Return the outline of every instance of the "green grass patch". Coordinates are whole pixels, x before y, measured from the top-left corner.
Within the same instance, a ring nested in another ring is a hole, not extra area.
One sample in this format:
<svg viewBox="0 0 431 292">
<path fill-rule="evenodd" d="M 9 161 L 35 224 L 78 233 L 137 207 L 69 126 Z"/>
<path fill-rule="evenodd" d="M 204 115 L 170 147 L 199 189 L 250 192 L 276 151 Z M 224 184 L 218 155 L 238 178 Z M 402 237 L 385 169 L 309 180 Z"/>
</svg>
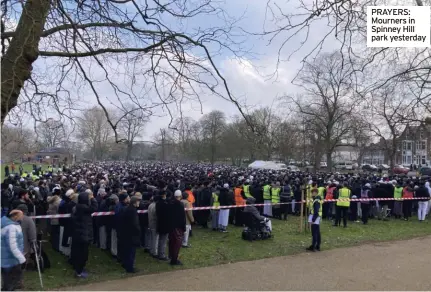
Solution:
<svg viewBox="0 0 431 292">
<path fill-rule="evenodd" d="M 22 166 L 23 166 L 23 170 L 28 173 L 31 173 L 33 169 L 33 163 L 23 163 Z M 1 181 L 3 182 L 5 175 L 4 169 L 6 165 L 9 165 L 9 170 L 11 174 L 12 171 L 10 167 L 11 164 L 10 163 L 8 164 L 1 164 L 1 171 L 0 169 L 1 177 Z M 15 164 L 15 172 L 18 173 L 19 173 L 19 168 L 20 164 Z M 48 166 L 47 164 L 42 164 L 42 169 L 43 171 L 47 170 Z M 39 166 L 40 164 L 38 163 L 37 165 Z"/>
<path fill-rule="evenodd" d="M 180 250 L 180 259 L 184 262 L 184 267 L 171 267 L 168 263 L 156 261 L 141 249 L 137 251 L 136 260 L 136 267 L 140 270 L 140 274 L 148 274 L 183 269 L 195 268 L 241 261 L 249 261 L 258 259 L 290 255 L 304 252 L 306 247 L 311 243 L 311 233 L 298 234 L 299 217 L 290 217 L 288 222 L 273 220 L 274 238 L 268 240 L 249 242 L 241 239 L 242 228 L 230 226 L 228 227 L 229 233 L 220 233 L 195 227 L 190 242 L 192 248 Z M 322 226 L 322 250 L 358 245 L 362 243 L 406 239 L 423 236 L 431 234 L 430 220 L 421 223 L 414 219 L 407 222 L 399 220 L 384 221 L 370 220 L 369 225 L 365 226 L 359 223 L 349 222 L 348 228 L 332 227 L 329 222 L 325 221 Z M 96 248 L 91 248 L 89 259 L 86 268 L 90 274 L 89 278 L 84 280 L 75 278 L 72 267 L 68 264 L 66 258 L 50 249 L 49 243 L 45 243 L 44 249 L 48 254 L 51 261 L 52 267 L 43 274 L 44 285 L 47 290 L 57 289 L 63 287 L 128 277 L 120 265 L 110 255 Z M 25 273 L 25 290 L 39 290 L 40 286 L 37 272 L 30 271 Z"/>
</svg>

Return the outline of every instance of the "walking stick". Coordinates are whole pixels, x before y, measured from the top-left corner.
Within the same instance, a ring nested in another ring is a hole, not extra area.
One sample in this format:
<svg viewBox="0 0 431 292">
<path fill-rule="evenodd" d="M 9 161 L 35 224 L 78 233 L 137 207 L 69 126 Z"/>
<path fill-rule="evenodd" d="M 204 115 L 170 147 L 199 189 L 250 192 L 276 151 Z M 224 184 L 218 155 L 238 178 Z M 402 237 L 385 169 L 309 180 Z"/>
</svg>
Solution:
<svg viewBox="0 0 431 292">
<path fill-rule="evenodd" d="M 38 250 L 37 249 L 36 244 L 37 243 L 33 242 L 35 253 L 35 257 L 38 271 L 40 282 L 41 287 L 43 290 L 44 286 L 43 288 L 43 282 L 41 273 L 40 269 L 39 260 Z"/>
</svg>

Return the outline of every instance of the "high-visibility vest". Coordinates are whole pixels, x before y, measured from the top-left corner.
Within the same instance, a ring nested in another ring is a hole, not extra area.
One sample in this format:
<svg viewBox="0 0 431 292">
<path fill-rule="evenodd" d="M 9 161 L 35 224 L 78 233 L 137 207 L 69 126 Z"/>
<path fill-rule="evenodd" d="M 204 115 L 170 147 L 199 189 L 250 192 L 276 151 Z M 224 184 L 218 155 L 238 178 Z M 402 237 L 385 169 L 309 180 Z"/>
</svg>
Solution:
<svg viewBox="0 0 431 292">
<path fill-rule="evenodd" d="M 266 200 L 271 200 L 271 195 L 270 191 L 271 187 L 270 185 L 265 185 L 263 188 L 263 199 Z"/>
<path fill-rule="evenodd" d="M 317 191 L 317 188 L 315 187 L 310 186 L 312 185 L 307 185 L 307 198 L 306 196 L 307 206 L 310 210 L 311 209 L 313 204 L 312 191 L 312 190 L 316 189 Z"/>
<path fill-rule="evenodd" d="M 336 187 L 328 187 L 326 192 L 326 196 L 325 199 L 328 200 L 332 200 L 334 197 L 333 192 L 334 194 L 334 189 L 335 191 Z"/>
<path fill-rule="evenodd" d="M 323 197 L 325 189 L 325 187 L 321 186 L 322 187 L 318 187 L 318 197 L 319 195 L 321 199 L 325 198 Z"/>
<path fill-rule="evenodd" d="M 53 172 L 53 168 L 52 167 L 48 167 L 48 172 Z"/>
<path fill-rule="evenodd" d="M 271 202 L 274 204 L 280 203 L 280 193 L 281 189 L 279 188 L 272 188 L 271 191 Z"/>
<path fill-rule="evenodd" d="M 253 197 L 250 192 L 250 186 L 248 185 L 243 185 L 244 194 L 246 198 L 250 198 Z"/>
<path fill-rule="evenodd" d="M 29 175 L 25 172 L 24 172 L 21 177 L 24 178 L 25 178 Z"/>
<path fill-rule="evenodd" d="M 322 216 L 322 212 L 323 206 L 322 208 L 323 204 L 323 200 L 315 199 L 313 202 L 313 206 L 310 210 L 310 214 L 313 215 L 314 215 L 314 204 L 315 202 L 319 202 L 320 207 L 319 208 L 318 214 L 321 218 Z"/>
<path fill-rule="evenodd" d="M 238 205 L 245 205 L 245 203 L 246 203 L 241 194 L 242 190 L 241 188 L 235 188 L 234 191 L 235 204 Z"/>
<path fill-rule="evenodd" d="M 191 190 L 187 190 L 185 191 L 188 195 L 187 201 L 188 200 L 190 204 L 190 208 L 192 208 L 194 203 L 195 203 L 195 198 L 192 191 Z"/>
<path fill-rule="evenodd" d="M 339 195 L 338 199 L 350 199 L 350 197 L 351 191 L 347 188 L 341 188 L 339 191 Z M 350 206 L 350 201 L 337 201 L 337 206 L 348 207 Z"/>
<path fill-rule="evenodd" d="M 401 187 L 396 187 L 394 190 L 394 198 L 402 198 L 403 188 Z"/>
<path fill-rule="evenodd" d="M 217 193 L 213 193 L 212 195 L 213 201 L 213 207 L 220 207 L 220 203 L 218 199 L 218 195 Z"/>
</svg>

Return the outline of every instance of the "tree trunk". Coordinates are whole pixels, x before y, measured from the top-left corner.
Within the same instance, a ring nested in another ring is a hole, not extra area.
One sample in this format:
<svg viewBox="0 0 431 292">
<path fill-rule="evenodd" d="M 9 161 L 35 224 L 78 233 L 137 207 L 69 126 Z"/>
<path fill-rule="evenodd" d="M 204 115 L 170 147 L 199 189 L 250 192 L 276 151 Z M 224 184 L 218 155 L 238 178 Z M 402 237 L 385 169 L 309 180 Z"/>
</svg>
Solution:
<svg viewBox="0 0 431 292">
<path fill-rule="evenodd" d="M 326 151 L 327 165 L 328 171 L 331 172 L 332 170 L 332 151 L 328 150 Z"/>
<path fill-rule="evenodd" d="M 50 0 L 27 0 L 25 4 L 13 38 L 5 54 L 2 58 L 1 71 L 2 78 L 1 87 L 1 124 L 3 125 L 5 119 L 10 110 L 16 106 L 19 95 L 25 81 L 30 78 L 32 70 L 32 65 L 38 57 L 39 52 L 38 49 L 40 39 L 50 8 Z"/>
<path fill-rule="evenodd" d="M 126 159 L 125 157 L 125 159 L 127 163 L 130 159 L 131 154 L 133 146 L 132 142 L 128 142 L 127 145 Z"/>
</svg>

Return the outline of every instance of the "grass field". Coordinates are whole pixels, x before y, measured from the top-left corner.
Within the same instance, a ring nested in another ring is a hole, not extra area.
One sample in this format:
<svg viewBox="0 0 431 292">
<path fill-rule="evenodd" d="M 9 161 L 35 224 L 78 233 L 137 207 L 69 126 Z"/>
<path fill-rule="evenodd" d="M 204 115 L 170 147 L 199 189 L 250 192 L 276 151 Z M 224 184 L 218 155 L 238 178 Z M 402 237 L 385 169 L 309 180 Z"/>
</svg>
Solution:
<svg viewBox="0 0 431 292">
<path fill-rule="evenodd" d="M 25 170 L 28 174 L 29 172 L 31 173 L 33 169 L 33 165 L 32 163 L 26 164 L 28 163 L 24 163 L 23 166 L 24 172 Z M 0 169 L 1 177 L 1 181 L 3 182 L 5 174 L 4 169 L 4 167 L 7 165 L 5 164 L 1 164 L 1 171 Z M 20 164 L 15 164 L 15 172 L 19 173 L 19 168 Z M 42 170 L 46 170 L 48 165 L 42 165 Z M 13 170 L 9 169 L 10 172 L 13 172 L 11 171 Z M 10 164 L 8 164 L 9 166 L 10 169 Z M 41 164 L 36 164 L 39 165 Z"/>
<path fill-rule="evenodd" d="M 310 233 L 298 234 L 299 217 L 290 217 L 287 222 L 273 220 L 274 238 L 264 241 L 247 242 L 241 239 L 241 228 L 229 226 L 229 233 L 219 233 L 194 227 L 193 235 L 190 239 L 191 248 L 181 250 L 180 257 L 184 264 L 181 268 L 186 269 L 244 261 L 295 254 L 304 252 L 306 247 L 311 244 Z M 430 220 L 420 223 L 415 218 L 408 222 L 398 220 L 385 221 L 371 220 L 367 226 L 357 223 L 349 222 L 348 228 L 332 227 L 329 222 L 325 221 L 322 226 L 322 250 L 351 246 L 368 242 L 407 239 L 414 237 L 419 237 L 431 234 L 431 224 Z M 91 248 L 87 269 L 90 275 L 88 279 L 75 279 L 73 271 L 66 258 L 52 251 L 49 247 L 49 243 L 45 243 L 45 250 L 48 254 L 51 261 L 52 267 L 43 274 L 45 289 L 50 290 L 62 287 L 113 279 L 127 277 L 120 265 L 109 255 L 96 248 Z M 178 269 L 180 267 L 172 267 L 167 263 L 158 261 L 152 258 L 142 250 L 138 250 L 136 257 L 136 267 L 140 270 L 140 274 L 156 273 Z M 37 272 L 30 271 L 25 273 L 25 290 L 40 290 L 39 280 Z"/>
</svg>

